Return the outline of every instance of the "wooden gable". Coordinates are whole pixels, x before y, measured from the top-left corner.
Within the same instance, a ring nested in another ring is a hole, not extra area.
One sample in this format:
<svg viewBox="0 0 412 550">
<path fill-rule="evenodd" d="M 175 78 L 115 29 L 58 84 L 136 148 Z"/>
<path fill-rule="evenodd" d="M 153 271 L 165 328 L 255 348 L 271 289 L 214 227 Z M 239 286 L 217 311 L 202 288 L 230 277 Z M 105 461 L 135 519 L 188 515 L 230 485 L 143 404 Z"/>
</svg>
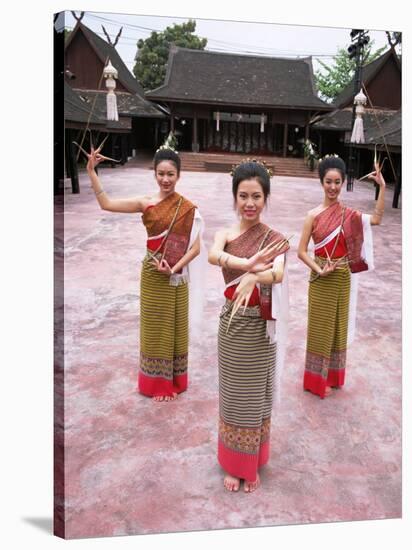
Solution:
<svg viewBox="0 0 412 550">
<path fill-rule="evenodd" d="M 106 90 L 104 80 L 99 84 L 104 67 L 104 60 L 101 59 L 86 37 L 80 25 L 79 26 L 73 31 L 74 35 L 70 39 L 65 50 L 65 67 L 71 71 L 75 76 L 75 78 L 72 85 L 77 89 L 94 90 Z M 121 92 L 129 92 L 123 85 L 118 79 L 116 82 L 116 91 Z"/>
<path fill-rule="evenodd" d="M 379 108 L 392 109 L 397 110 L 401 108 L 401 75 L 398 61 L 392 56 L 390 56 L 378 72 L 374 75 L 366 86 L 369 96 L 374 107 Z"/>
</svg>

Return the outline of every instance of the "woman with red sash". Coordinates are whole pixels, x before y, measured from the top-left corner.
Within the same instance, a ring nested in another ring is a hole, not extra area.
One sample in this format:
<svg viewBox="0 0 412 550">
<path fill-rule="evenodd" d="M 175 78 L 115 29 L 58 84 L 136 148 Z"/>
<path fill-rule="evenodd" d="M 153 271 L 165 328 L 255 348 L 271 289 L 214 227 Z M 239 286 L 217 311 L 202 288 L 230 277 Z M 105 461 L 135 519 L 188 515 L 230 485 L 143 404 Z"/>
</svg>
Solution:
<svg viewBox="0 0 412 550">
<path fill-rule="evenodd" d="M 353 340 L 356 308 L 357 282 L 357 273 L 373 269 L 373 249 L 371 225 L 380 225 L 384 209 L 385 182 L 377 164 L 374 172 L 369 176 L 381 187 L 373 215 L 367 215 L 344 205 L 338 200 L 345 180 L 346 169 L 344 161 L 335 154 L 324 158 L 319 164 L 319 173 L 324 195 L 322 203 L 309 212 L 305 220 L 297 255 L 311 270 L 308 301 L 308 324 L 306 358 L 303 384 L 305 389 L 323 398 L 331 393 L 331 388 L 340 388 L 345 382 L 346 356 L 347 345 Z M 314 259 L 308 253 L 308 247 L 311 237 L 314 244 Z"/>
<path fill-rule="evenodd" d="M 174 190 L 180 175 L 180 158 L 174 150 L 163 146 L 156 153 L 154 157 L 155 176 L 158 188 L 157 193 L 149 196 L 140 196 L 123 199 L 111 199 L 104 190 L 94 168 L 105 158 L 94 150 L 88 155 L 87 170 L 100 207 L 106 211 L 128 213 L 142 213 L 142 220 L 147 230 L 147 252 L 143 262 L 140 291 L 140 365 L 138 377 L 138 389 L 142 394 L 152 397 L 157 401 L 173 401 L 179 394 L 187 389 L 189 302 L 188 280 L 192 279 L 192 286 L 196 286 L 196 279 L 199 272 L 199 255 L 202 249 L 201 235 L 203 227 L 203 222 L 196 206 Z"/>
<path fill-rule="evenodd" d="M 245 492 L 253 492 L 260 483 L 258 468 L 267 463 L 269 456 L 270 425 L 274 392 L 278 391 L 278 377 L 284 354 L 285 332 L 287 305 L 285 258 L 289 245 L 283 235 L 261 222 L 260 217 L 270 191 L 270 178 L 266 166 L 255 161 L 242 163 L 234 170 L 232 191 L 240 221 L 231 227 L 218 231 L 209 254 L 209 262 L 221 267 L 226 286 L 224 294 L 226 301 L 221 311 L 218 338 L 219 402 L 218 460 L 225 472 L 224 487 L 230 491 L 238 491 L 243 479 Z"/>
</svg>

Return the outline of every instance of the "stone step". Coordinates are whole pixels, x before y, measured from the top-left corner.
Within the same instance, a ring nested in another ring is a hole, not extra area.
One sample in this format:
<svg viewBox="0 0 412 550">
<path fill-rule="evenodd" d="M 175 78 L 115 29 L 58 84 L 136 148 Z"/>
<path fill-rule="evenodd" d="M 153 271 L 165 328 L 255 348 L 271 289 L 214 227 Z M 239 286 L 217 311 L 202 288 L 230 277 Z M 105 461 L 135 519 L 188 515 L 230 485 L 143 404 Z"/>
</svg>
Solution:
<svg viewBox="0 0 412 550">
<path fill-rule="evenodd" d="M 243 154 L 224 154 L 202 153 L 192 153 L 182 152 L 180 156 L 182 163 L 182 170 L 193 171 L 209 171 L 214 172 L 229 173 L 233 165 L 248 157 Z M 256 158 L 260 160 L 264 160 L 267 166 L 273 169 L 275 175 L 280 176 L 285 176 L 317 178 L 317 170 L 312 171 L 305 165 L 303 159 L 299 158 L 289 158 L 260 156 L 256 155 L 249 158 Z"/>
<path fill-rule="evenodd" d="M 264 160 L 267 166 L 272 168 L 275 176 L 280 176 L 310 178 L 318 179 L 317 170 L 311 171 L 304 163 L 303 159 L 299 158 L 291 158 L 257 155 L 251 155 L 235 153 L 224 154 L 218 153 L 202 153 L 180 152 L 181 164 L 182 171 L 197 171 L 202 172 L 229 173 L 233 165 L 237 164 L 246 158 L 256 158 L 259 160 Z M 132 164 L 138 164 L 143 167 L 153 169 L 153 165 L 151 153 L 145 152 L 128 161 Z"/>
</svg>

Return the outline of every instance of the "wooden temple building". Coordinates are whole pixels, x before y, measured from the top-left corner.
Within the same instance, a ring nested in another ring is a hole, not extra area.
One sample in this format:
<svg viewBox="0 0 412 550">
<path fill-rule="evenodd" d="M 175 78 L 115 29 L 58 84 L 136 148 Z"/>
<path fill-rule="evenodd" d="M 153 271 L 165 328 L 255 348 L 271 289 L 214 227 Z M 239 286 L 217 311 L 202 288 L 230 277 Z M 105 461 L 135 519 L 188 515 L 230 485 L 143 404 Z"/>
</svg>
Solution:
<svg viewBox="0 0 412 550">
<path fill-rule="evenodd" d="M 144 149 L 152 155 L 171 130 L 176 135 L 183 162 L 185 153 L 195 159 L 207 155 L 224 157 L 229 163 L 232 155 L 266 156 L 290 164 L 291 175 L 301 175 L 299 165 L 303 166 L 303 142 L 308 138 L 317 146 L 319 154 L 339 153 L 347 162 L 352 125 L 354 86 L 352 81 L 331 105 L 319 99 L 315 83 L 311 58 L 291 59 L 185 49 L 171 44 L 164 84 L 146 93 L 120 57 L 115 47 L 82 24 L 80 18 L 64 45 L 64 71 L 65 169 L 72 182 L 73 191 L 78 190 L 77 177 L 78 153 L 71 142 L 83 139 L 86 126 L 91 130 L 95 141 L 109 133 L 103 153 L 124 162 Z M 365 143 L 356 145 L 357 154 L 355 178 L 370 171 L 375 146 L 391 153 L 391 162 L 386 162 L 384 173 L 386 180 L 394 183 L 399 197 L 401 170 L 401 63 L 392 47 L 383 55 L 363 68 L 362 81 L 369 99 L 364 116 Z M 107 121 L 106 104 L 107 91 L 102 71 L 109 60 L 118 72 L 115 91 L 119 117 L 118 121 Z"/>
<path fill-rule="evenodd" d="M 166 115 L 159 107 L 145 98 L 143 89 L 120 57 L 115 47 L 101 38 L 78 20 L 77 24 L 64 44 L 64 108 L 65 130 L 65 166 L 67 176 L 71 178 L 73 191 L 78 193 L 77 172 L 78 161 L 84 161 L 83 155 L 78 156 L 78 151 L 73 145 L 73 141 L 81 142 L 85 139 L 84 144 L 89 147 L 89 131 L 85 136 L 85 128 L 90 129 L 95 144 L 109 134 L 103 151 L 106 155 L 119 160 L 124 164 L 137 150 L 144 149 L 155 150 L 167 135 Z M 115 90 L 119 120 L 107 120 L 107 111 L 106 102 L 107 90 L 103 76 L 103 70 L 109 60 L 118 73 Z"/>
<path fill-rule="evenodd" d="M 372 62 L 362 68 L 362 83 L 368 99 L 363 117 L 365 140 L 364 144 L 352 144 L 353 149 L 358 152 L 355 156 L 355 178 L 372 171 L 375 144 L 383 157 L 390 155 L 384 166 L 383 173 L 387 181 L 395 184 L 394 198 L 393 205 L 397 207 L 401 184 L 401 130 L 402 126 L 401 107 L 402 86 L 401 81 L 401 62 L 393 47 Z M 316 143 L 321 156 L 332 153 L 336 153 L 340 155 L 346 160 L 349 154 L 349 145 L 352 129 L 352 117 L 354 90 L 354 84 L 352 80 L 332 104 L 333 111 L 320 117 L 312 125 L 311 139 Z"/>
<path fill-rule="evenodd" d="M 303 157 L 303 140 L 309 136 L 311 119 L 316 115 L 331 111 L 331 107 L 319 99 L 315 88 L 311 58 L 289 59 L 185 49 L 172 45 L 170 49 L 165 81 L 163 85 L 146 93 L 146 98 L 162 104 L 170 113 L 170 128 L 177 135 L 180 149 L 196 152 L 224 152 L 297 157 Z"/>
</svg>

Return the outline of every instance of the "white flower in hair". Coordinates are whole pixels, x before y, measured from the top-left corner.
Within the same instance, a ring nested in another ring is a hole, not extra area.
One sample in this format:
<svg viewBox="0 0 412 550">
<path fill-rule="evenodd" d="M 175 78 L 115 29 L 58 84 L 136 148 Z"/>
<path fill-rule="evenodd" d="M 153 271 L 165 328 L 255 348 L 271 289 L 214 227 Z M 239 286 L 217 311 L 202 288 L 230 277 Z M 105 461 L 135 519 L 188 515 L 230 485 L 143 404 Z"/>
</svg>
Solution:
<svg viewBox="0 0 412 550">
<path fill-rule="evenodd" d="M 177 154 L 179 153 L 176 149 L 177 143 L 177 139 L 171 130 L 168 135 L 163 145 L 160 146 L 156 151 L 156 152 L 167 149 L 167 150 L 171 150 Z"/>
</svg>

